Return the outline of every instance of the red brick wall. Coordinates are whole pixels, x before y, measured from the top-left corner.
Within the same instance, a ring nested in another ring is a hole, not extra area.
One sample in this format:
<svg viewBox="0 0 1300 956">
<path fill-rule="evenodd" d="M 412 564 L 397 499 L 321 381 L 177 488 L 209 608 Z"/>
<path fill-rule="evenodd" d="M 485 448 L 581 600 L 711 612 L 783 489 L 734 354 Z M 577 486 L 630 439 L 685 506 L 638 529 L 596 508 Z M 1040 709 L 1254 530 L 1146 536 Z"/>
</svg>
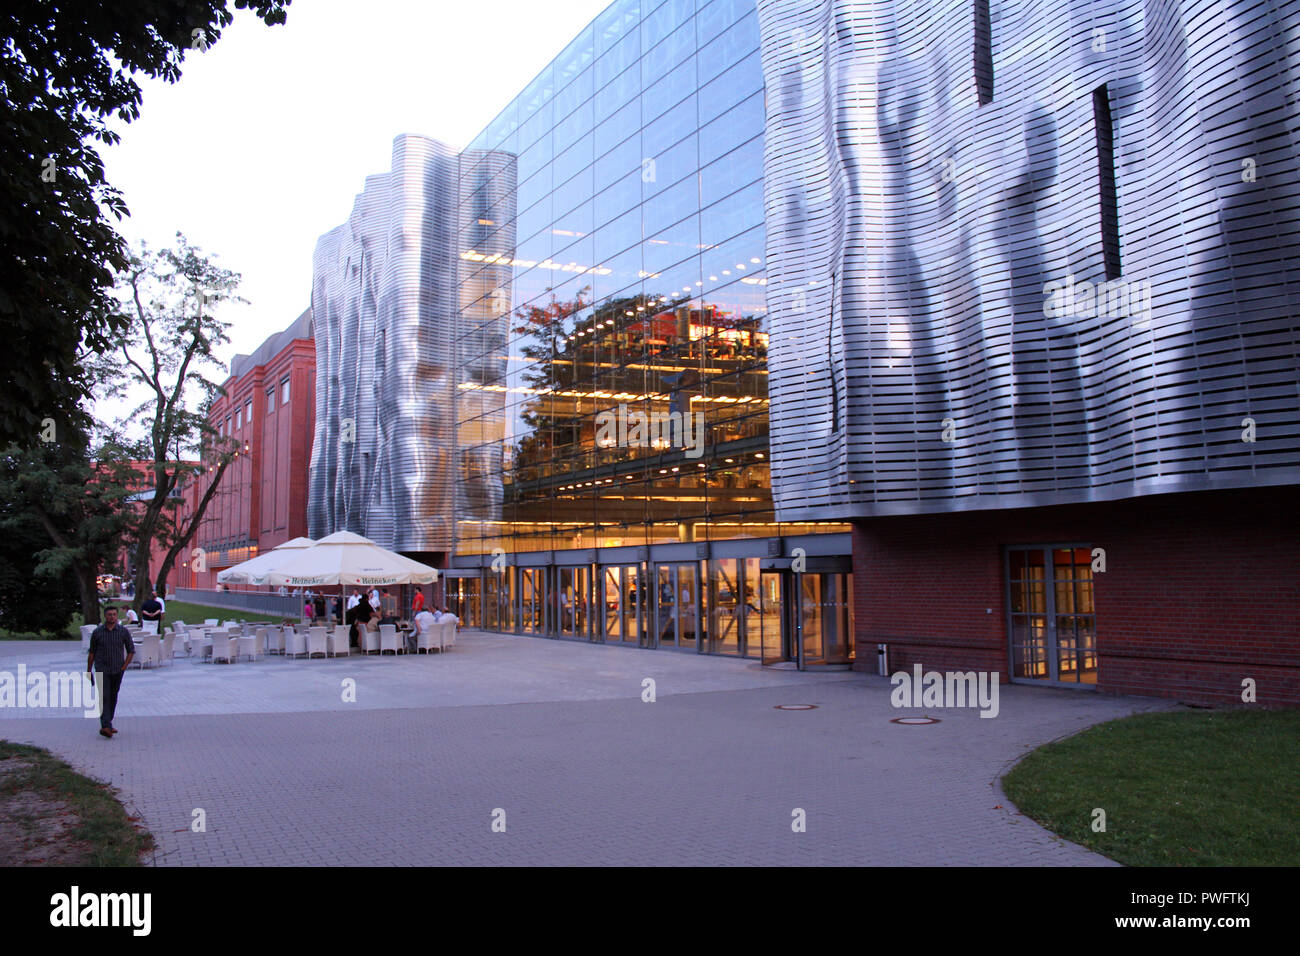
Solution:
<svg viewBox="0 0 1300 956">
<path fill-rule="evenodd" d="M 258 554 L 307 533 L 307 485 L 314 430 L 315 396 L 314 341 L 296 338 L 269 361 L 223 383 L 228 395 L 215 401 L 208 417 L 211 424 L 223 426 L 228 415 L 232 419 L 231 435 L 242 444 L 247 443 L 249 452 L 231 463 L 192 543 L 213 554 L 230 543 L 256 542 Z M 181 587 L 213 588 L 223 564 L 212 560 L 204 573 L 182 568 L 177 582 Z M 205 489 L 200 481 L 186 489 L 190 508 Z M 289 378 L 289 403 L 282 403 L 281 381 Z M 252 424 L 244 421 L 243 408 L 252 400 Z M 274 406 L 269 408 L 267 388 L 275 387 Z M 236 426 L 235 408 L 240 410 Z"/>
<path fill-rule="evenodd" d="M 854 583 L 857 653 L 863 669 L 875 668 L 877 642 L 890 644 L 890 671 L 913 666 L 1009 671 L 1002 546 L 1072 542 L 1106 549 L 1107 570 L 1094 576 L 1100 691 L 1172 697 L 1196 703 L 1241 704 L 1241 678 L 1254 677 L 1260 704 L 1300 707 L 1300 499 L 1295 488 L 1283 488 L 1152 496 L 1116 502 L 1017 510 L 869 519 L 854 525 Z"/>
</svg>

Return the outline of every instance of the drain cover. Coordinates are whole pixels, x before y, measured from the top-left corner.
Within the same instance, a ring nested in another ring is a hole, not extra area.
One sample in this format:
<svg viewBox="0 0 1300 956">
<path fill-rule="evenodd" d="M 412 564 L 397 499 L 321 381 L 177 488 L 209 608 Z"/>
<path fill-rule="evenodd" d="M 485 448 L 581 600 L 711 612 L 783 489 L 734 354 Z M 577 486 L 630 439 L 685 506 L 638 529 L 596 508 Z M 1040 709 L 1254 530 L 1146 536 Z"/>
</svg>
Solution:
<svg viewBox="0 0 1300 956">
<path fill-rule="evenodd" d="M 817 709 L 819 705 L 803 704 L 796 704 L 794 705 L 775 705 L 773 709 L 777 709 L 791 711 L 804 711 Z"/>
<path fill-rule="evenodd" d="M 920 725 L 933 724 L 941 722 L 939 719 L 926 716 L 920 717 L 907 717 L 893 718 L 890 722 L 907 725 Z"/>
</svg>

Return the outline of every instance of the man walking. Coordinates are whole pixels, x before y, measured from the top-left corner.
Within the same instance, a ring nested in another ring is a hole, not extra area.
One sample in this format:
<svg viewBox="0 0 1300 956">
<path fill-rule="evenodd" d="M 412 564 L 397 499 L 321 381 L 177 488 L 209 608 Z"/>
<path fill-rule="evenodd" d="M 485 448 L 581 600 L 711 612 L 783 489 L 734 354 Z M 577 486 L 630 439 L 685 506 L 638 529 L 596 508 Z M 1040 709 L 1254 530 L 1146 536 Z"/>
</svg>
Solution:
<svg viewBox="0 0 1300 956">
<path fill-rule="evenodd" d="M 130 633 L 117 622 L 117 608 L 110 606 L 105 610 L 105 623 L 96 628 L 91 637 L 86 671 L 97 670 L 101 676 L 99 690 L 101 713 L 101 737 L 110 738 L 118 732 L 112 725 L 123 674 L 134 657 L 134 644 Z"/>
</svg>

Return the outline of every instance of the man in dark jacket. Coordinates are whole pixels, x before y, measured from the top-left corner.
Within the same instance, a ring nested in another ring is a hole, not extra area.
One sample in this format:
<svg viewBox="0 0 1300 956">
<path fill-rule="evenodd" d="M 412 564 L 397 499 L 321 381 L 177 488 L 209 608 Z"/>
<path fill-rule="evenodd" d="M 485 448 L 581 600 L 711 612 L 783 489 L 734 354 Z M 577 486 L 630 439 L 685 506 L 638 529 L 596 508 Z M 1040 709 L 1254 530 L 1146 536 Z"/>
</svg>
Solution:
<svg viewBox="0 0 1300 956">
<path fill-rule="evenodd" d="M 105 623 L 96 628 L 91 637 L 86 671 L 96 670 L 101 674 L 99 690 L 101 710 L 101 737 L 110 738 L 118 732 L 112 725 L 123 674 L 134 657 L 134 644 L 130 633 L 117 622 L 117 608 L 110 606 L 105 610 Z"/>
</svg>

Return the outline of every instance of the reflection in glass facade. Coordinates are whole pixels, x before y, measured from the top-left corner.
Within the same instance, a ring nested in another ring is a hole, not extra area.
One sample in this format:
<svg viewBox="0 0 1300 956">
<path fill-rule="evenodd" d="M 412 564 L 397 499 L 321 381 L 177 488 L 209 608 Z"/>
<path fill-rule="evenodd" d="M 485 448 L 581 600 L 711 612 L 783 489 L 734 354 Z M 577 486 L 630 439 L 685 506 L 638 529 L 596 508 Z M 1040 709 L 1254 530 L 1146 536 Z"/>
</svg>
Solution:
<svg viewBox="0 0 1300 956">
<path fill-rule="evenodd" d="M 399 137 L 393 172 L 369 181 L 351 222 L 323 238 L 317 257 L 313 304 L 324 371 L 312 481 L 313 534 L 347 527 L 398 550 L 425 552 L 445 570 L 446 604 L 470 625 L 544 636 L 777 660 L 794 659 L 822 620 L 791 578 L 792 555 L 846 555 L 847 527 L 822 523 L 776 523 L 768 460 L 768 319 L 763 187 L 765 105 L 757 10 L 752 0 L 622 0 L 605 9 L 459 156 L 420 137 Z M 834 610 L 839 661 L 849 609 Z M 849 574 L 842 560 L 823 570 L 838 581 Z"/>
<path fill-rule="evenodd" d="M 517 188 L 508 200 L 485 163 L 463 166 L 462 178 L 473 183 L 468 201 L 482 214 L 466 217 L 459 245 L 461 302 L 467 321 L 458 386 L 459 479 L 481 493 L 457 515 L 456 553 L 525 552 L 776 535 L 767 458 L 767 316 L 762 186 L 764 98 L 756 7 L 746 0 L 616 2 L 583 31 L 471 145 L 480 156 L 514 155 Z M 638 438 L 632 430 L 602 431 L 602 413 L 646 422 L 676 415 L 703 428 L 702 455 L 667 435 Z M 541 586 L 524 579 L 530 609 Z"/>
</svg>

